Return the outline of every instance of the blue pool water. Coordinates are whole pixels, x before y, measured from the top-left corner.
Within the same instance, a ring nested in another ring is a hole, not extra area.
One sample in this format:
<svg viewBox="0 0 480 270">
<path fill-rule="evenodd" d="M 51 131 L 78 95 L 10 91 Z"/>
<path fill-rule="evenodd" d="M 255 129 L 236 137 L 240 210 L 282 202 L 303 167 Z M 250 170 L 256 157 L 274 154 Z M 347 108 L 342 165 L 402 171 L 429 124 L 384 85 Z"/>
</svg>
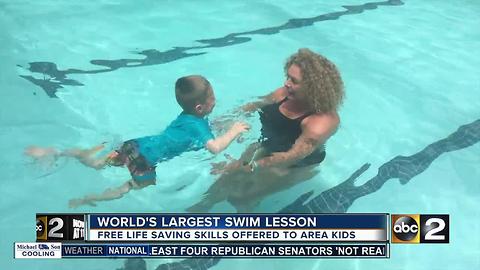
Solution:
<svg viewBox="0 0 480 270">
<path fill-rule="evenodd" d="M 450 245 L 392 245 L 389 260 L 272 260 L 221 260 L 210 269 L 473 269 L 480 268 L 480 211 L 478 205 L 480 193 L 480 146 L 479 141 L 480 97 L 480 3 L 468 0 L 450 1 L 388 1 L 370 2 L 358 0 L 330 1 L 141 1 L 127 3 L 114 0 L 74 3 L 54 1 L 0 1 L 0 142 L 0 171 L 2 175 L 0 193 L 0 269 L 118 269 L 125 260 L 13 260 L 12 243 L 34 241 L 33 220 L 36 212 L 71 212 L 67 205 L 69 199 L 118 185 L 129 177 L 126 170 L 114 168 L 98 171 L 86 168 L 73 161 L 59 161 L 55 169 L 38 167 L 23 156 L 23 149 L 31 144 L 54 146 L 61 148 L 90 146 L 103 141 L 116 142 L 161 131 L 179 112 L 173 93 L 173 85 L 177 77 L 193 73 L 202 74 L 209 78 L 216 92 L 217 104 L 212 118 L 283 85 L 283 61 L 300 47 L 307 47 L 328 57 L 339 67 L 345 84 L 347 97 L 340 112 L 341 127 L 328 143 L 328 156 L 313 179 L 268 197 L 254 210 L 260 212 L 277 212 L 304 193 L 314 190 L 314 197 L 335 188 L 366 163 L 372 165 L 356 179 L 356 185 L 362 185 L 372 179 L 381 179 L 383 185 L 357 198 L 346 212 L 433 213 L 450 213 Z M 213 158 L 205 151 L 186 154 L 157 166 L 159 181 L 156 187 L 130 193 L 120 200 L 101 203 L 95 208 L 81 207 L 74 212 L 181 212 L 196 201 L 215 179 L 209 174 L 210 162 L 224 160 L 221 155 Z M 258 118 L 248 118 L 253 127 L 242 144 L 235 144 L 226 151 L 235 157 L 259 135 Z M 147 260 L 148 270 L 162 264 L 181 260 Z M 227 203 L 220 203 L 212 211 L 230 212 L 235 210 Z M 396 178 L 410 178 L 403 186 Z M 386 174 L 378 168 L 394 168 Z"/>
</svg>

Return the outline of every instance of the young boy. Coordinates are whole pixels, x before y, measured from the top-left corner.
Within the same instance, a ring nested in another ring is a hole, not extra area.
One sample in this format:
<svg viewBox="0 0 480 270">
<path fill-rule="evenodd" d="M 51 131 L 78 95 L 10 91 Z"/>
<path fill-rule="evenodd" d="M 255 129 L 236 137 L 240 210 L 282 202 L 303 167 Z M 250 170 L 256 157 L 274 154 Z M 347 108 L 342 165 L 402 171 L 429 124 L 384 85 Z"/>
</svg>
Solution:
<svg viewBox="0 0 480 270">
<path fill-rule="evenodd" d="M 51 157 L 57 158 L 61 156 L 74 157 L 87 166 L 102 170 L 106 165 L 115 166 L 126 166 L 129 170 L 132 178 L 119 187 L 105 190 L 104 193 L 88 195 L 82 198 L 69 200 L 69 206 L 73 208 L 86 204 L 95 206 L 94 202 L 117 199 L 133 189 L 141 189 L 150 185 L 155 185 L 156 179 L 155 167 L 156 163 L 168 160 L 184 152 L 206 148 L 212 153 L 217 154 L 226 148 L 239 134 L 248 130 L 250 126 L 241 122 L 236 122 L 224 135 L 214 138 L 206 118 L 215 105 L 215 98 L 210 82 L 200 75 L 192 75 L 177 79 L 175 86 L 175 93 L 178 104 L 182 107 L 183 111 L 161 134 L 157 135 L 138 138 L 126 141 L 118 150 L 112 152 L 101 158 L 95 158 L 94 155 L 103 148 L 103 144 L 89 149 L 74 149 L 59 151 L 52 148 L 28 147 L 24 153 L 36 159 Z"/>
</svg>

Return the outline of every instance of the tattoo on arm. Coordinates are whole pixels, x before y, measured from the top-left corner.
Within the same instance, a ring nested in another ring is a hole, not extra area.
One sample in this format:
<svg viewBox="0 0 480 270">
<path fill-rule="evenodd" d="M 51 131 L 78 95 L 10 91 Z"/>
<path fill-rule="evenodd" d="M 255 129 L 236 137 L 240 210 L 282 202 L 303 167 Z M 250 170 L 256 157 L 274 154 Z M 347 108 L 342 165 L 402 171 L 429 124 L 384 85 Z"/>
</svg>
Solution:
<svg viewBox="0 0 480 270">
<path fill-rule="evenodd" d="M 311 138 L 299 138 L 292 147 L 291 149 L 286 152 L 282 152 L 274 153 L 270 156 L 264 158 L 256 162 L 262 167 L 268 167 L 276 165 L 287 165 L 295 163 L 295 162 L 304 158 L 312 153 L 315 149 L 318 144 L 318 140 Z"/>
</svg>

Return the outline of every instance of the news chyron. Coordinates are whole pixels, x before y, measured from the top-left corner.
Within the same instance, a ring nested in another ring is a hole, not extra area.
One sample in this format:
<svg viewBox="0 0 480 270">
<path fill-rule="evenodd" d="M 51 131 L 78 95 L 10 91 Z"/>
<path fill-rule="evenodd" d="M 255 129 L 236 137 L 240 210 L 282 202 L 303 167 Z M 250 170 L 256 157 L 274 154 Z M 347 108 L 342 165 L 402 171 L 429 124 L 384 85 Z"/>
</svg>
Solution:
<svg viewBox="0 0 480 270">
<path fill-rule="evenodd" d="M 52 242 L 75 241 L 79 241 L 83 242 L 85 239 L 85 215 L 60 214 L 36 214 L 36 242 Z"/>
<path fill-rule="evenodd" d="M 391 221 L 392 235 L 391 239 L 392 243 L 418 244 L 419 243 L 449 243 L 449 215 L 442 214 L 436 215 L 408 214 L 400 215 L 396 214 L 391 216 Z"/>
</svg>

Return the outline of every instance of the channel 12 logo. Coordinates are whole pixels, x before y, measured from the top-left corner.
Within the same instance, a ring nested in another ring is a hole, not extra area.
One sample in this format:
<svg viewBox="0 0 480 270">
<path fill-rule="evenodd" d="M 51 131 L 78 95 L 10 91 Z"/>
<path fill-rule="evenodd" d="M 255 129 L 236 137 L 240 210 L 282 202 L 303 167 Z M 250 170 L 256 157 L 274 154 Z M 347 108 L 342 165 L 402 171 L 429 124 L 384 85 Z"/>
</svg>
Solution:
<svg viewBox="0 0 480 270">
<path fill-rule="evenodd" d="M 392 243 L 449 243 L 449 215 L 442 214 L 440 215 L 430 215 L 408 214 L 403 215 L 391 215 L 392 237 Z"/>
<path fill-rule="evenodd" d="M 85 215 L 56 214 L 36 214 L 36 240 L 39 241 L 55 242 L 68 241 L 84 241 L 85 237 L 85 223 L 84 225 Z"/>
</svg>

